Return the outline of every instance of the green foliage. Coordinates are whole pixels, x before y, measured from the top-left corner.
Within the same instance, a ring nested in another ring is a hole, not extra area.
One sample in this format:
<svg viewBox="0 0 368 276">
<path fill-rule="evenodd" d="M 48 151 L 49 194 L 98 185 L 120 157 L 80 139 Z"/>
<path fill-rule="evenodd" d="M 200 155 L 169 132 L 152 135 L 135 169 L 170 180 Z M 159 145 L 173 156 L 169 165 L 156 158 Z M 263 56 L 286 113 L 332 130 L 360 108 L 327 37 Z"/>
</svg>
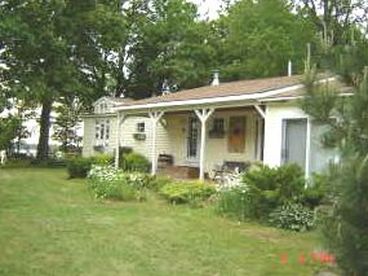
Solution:
<svg viewBox="0 0 368 276">
<path fill-rule="evenodd" d="M 32 160 L 30 159 L 8 159 L 6 163 L 5 164 L 0 166 L 0 168 L 27 168 L 32 166 Z"/>
<path fill-rule="evenodd" d="M 290 202 L 297 202 L 301 199 L 305 185 L 304 174 L 301 168 L 294 164 L 286 165 L 275 168 L 271 168 L 267 166 L 263 166 L 258 170 L 254 170 L 244 175 L 243 182 L 246 185 L 248 193 L 251 199 L 251 203 L 254 214 L 250 214 L 251 217 L 260 219 L 264 218 L 275 208 L 280 205 Z"/>
<path fill-rule="evenodd" d="M 90 170 L 93 164 L 98 165 L 109 165 L 112 163 L 113 159 L 110 155 L 102 154 L 86 158 L 82 157 L 78 157 L 70 158 L 67 162 L 67 170 L 70 178 L 83 178 L 87 177 L 88 173 Z"/>
<path fill-rule="evenodd" d="M 141 201 L 146 199 L 147 190 L 148 184 L 149 186 L 150 177 L 144 174 L 136 173 L 125 173 L 121 170 L 117 170 L 111 166 L 105 165 L 93 165 L 88 175 L 88 185 L 90 189 L 96 198 L 106 199 L 123 200 L 125 201 L 130 200 L 136 200 Z"/>
<path fill-rule="evenodd" d="M 233 217 L 242 221 L 246 220 L 254 216 L 254 210 L 252 207 L 251 198 L 248 193 L 246 185 L 244 185 L 230 189 L 222 191 L 219 193 L 217 202 L 216 206 L 216 210 L 221 214 L 225 214 Z"/>
<path fill-rule="evenodd" d="M 88 104 L 106 93 L 106 74 L 112 65 L 106 56 L 112 51 L 117 49 L 124 34 L 124 21 L 120 14 L 119 4 L 115 1 L 115 6 L 106 2 L 86 1 L 82 4 L 71 1 L 58 0 L 45 2 L 41 0 L 35 0 L 21 6 L 17 1 L 5 1 L 0 7 L 0 15 L 2 19 L 0 23 L 0 45 L 6 49 L 2 56 L 1 62 L 8 66 L 1 78 L 14 97 L 21 99 L 28 103 L 34 103 L 42 105 L 42 112 L 40 122 L 40 137 L 37 154 L 40 159 L 47 159 L 50 121 L 53 102 L 58 102 L 67 97 L 76 97 Z"/>
<path fill-rule="evenodd" d="M 197 8 L 194 4 L 184 0 L 151 0 L 149 1 L 138 1 L 128 9 L 124 10 L 128 18 L 128 24 L 132 25 L 133 32 L 129 34 L 131 51 L 125 52 L 126 44 L 120 51 L 123 57 L 127 54 L 132 62 L 126 65 L 132 73 L 127 77 L 122 70 L 116 72 L 116 78 L 120 85 L 120 89 L 124 89 L 128 95 L 138 98 L 146 97 L 161 91 L 164 83 L 169 86 L 171 90 L 175 91 L 179 88 L 190 88 L 208 83 L 211 71 L 217 62 L 215 49 L 208 38 L 212 24 L 198 20 Z"/>
<path fill-rule="evenodd" d="M 132 152 L 127 154 L 123 155 L 122 165 L 122 169 L 125 171 L 132 172 L 143 172 L 145 173 L 150 171 L 151 167 L 150 162 L 147 158 L 140 154 Z"/>
<path fill-rule="evenodd" d="M 168 177 L 160 176 L 153 176 L 148 183 L 148 188 L 153 191 L 155 192 L 159 192 L 163 187 L 172 183 L 174 181 Z"/>
<path fill-rule="evenodd" d="M 329 182 L 334 188 L 330 195 L 330 204 L 326 206 L 321 214 L 322 218 L 319 221 L 325 240 L 326 245 L 335 255 L 339 265 L 348 275 L 365 275 L 368 270 L 367 256 L 368 248 L 368 240 L 367 235 L 368 229 L 368 225 L 366 221 L 368 201 L 368 186 L 367 182 L 368 176 L 368 157 L 349 156 L 344 158 L 343 162 L 330 172 Z"/>
<path fill-rule="evenodd" d="M 2 275 L 44 275 L 51 271 L 53 275 L 73 275 L 77 274 L 100 275 L 186 275 L 190 274 L 201 275 L 315 275 L 317 266 L 307 254 L 307 265 L 301 265 L 298 261 L 298 257 L 301 253 L 308 254 L 319 248 L 319 242 L 314 233 L 286 234 L 280 231 L 254 223 L 240 225 L 219 219 L 213 212 L 190 210 L 185 206 L 172 209 L 155 197 L 144 203 L 106 202 L 97 202 L 86 197 L 85 181 L 73 180 L 66 181 L 64 170 L 38 169 L 28 170 L 10 170 L 0 171 L 0 210 L 0 242 L 1 246 L 0 269 Z M 279 257 L 283 252 L 288 253 L 289 263 L 285 265 L 280 264 Z M 58 255 L 46 255 L 50 251 Z M 44 257 L 41 268 L 40 257 Z M 28 273 L 31 267 L 34 272 Z M 14 242 L 16 240 L 28 242 Z"/>
<path fill-rule="evenodd" d="M 87 177 L 87 175 L 92 166 L 93 160 L 92 158 L 74 157 L 76 158 L 69 159 L 67 163 L 67 170 L 70 178 L 83 178 Z"/>
<path fill-rule="evenodd" d="M 123 168 L 124 166 L 124 159 L 126 155 L 131 153 L 133 152 L 132 148 L 128 147 L 120 147 L 119 150 L 119 168 Z"/>
<path fill-rule="evenodd" d="M 329 176 L 324 174 L 315 174 L 303 193 L 302 199 L 301 201 L 304 206 L 307 206 L 313 209 L 320 205 L 324 203 L 324 201 L 327 201 L 326 196 L 327 198 L 329 187 Z"/>
<path fill-rule="evenodd" d="M 159 193 L 164 196 L 168 201 L 175 204 L 188 203 L 195 205 L 199 204 L 206 200 L 213 195 L 216 191 L 214 186 L 201 182 L 185 182 L 181 182 L 169 183 L 162 187 Z"/>
<path fill-rule="evenodd" d="M 220 67 L 222 76 L 227 80 L 285 75 L 288 61 L 292 59 L 295 72 L 302 72 L 304 69 L 303 59 L 304 60 L 306 44 L 315 40 L 315 30 L 313 25 L 308 20 L 298 16 L 293 13 L 286 1 L 279 0 L 269 1 L 255 1 L 243 0 L 237 2 L 228 9 L 227 14 L 222 17 L 219 22 L 219 28 L 224 35 L 219 38 L 220 43 L 219 48 Z"/>
<path fill-rule="evenodd" d="M 22 123 L 20 119 L 16 117 L 12 116 L 5 118 L 0 118 L 0 134 L 1 132 L 0 139 L 0 150 L 5 150 L 9 148 L 11 144 L 13 139 L 17 137 L 17 131 L 21 126 Z"/>
<path fill-rule="evenodd" d="M 243 175 L 242 183 L 240 186 L 220 192 L 218 203 L 218 210 L 222 213 L 234 216 L 241 220 L 248 219 L 255 219 L 263 221 L 267 219 L 270 213 L 276 208 L 288 203 L 296 203 L 302 201 L 305 186 L 304 173 L 297 165 L 292 164 L 282 166 L 277 168 L 273 168 L 266 166 L 261 166 L 248 172 Z"/>
<path fill-rule="evenodd" d="M 303 205 L 299 204 L 291 203 L 293 204 L 289 204 L 283 205 L 277 208 L 270 213 L 269 218 L 269 223 L 273 226 L 284 229 L 296 231 L 307 231 L 312 229 L 315 225 L 315 216 L 313 211 Z"/>
<path fill-rule="evenodd" d="M 91 156 L 92 162 L 93 164 L 98 165 L 106 166 L 107 165 L 112 165 L 114 161 L 114 157 L 108 154 L 98 154 L 92 157 Z"/>
<path fill-rule="evenodd" d="M 68 97 L 70 98 L 64 98 L 61 105 L 57 106 L 55 110 L 57 114 L 54 125 L 54 139 L 62 143 L 60 150 L 64 152 L 71 152 L 76 151 L 72 149 L 78 148 L 82 138 L 77 135 L 77 130 L 76 128 L 77 124 L 81 122 L 81 113 L 83 109 L 81 102 L 76 98 Z"/>
<path fill-rule="evenodd" d="M 368 97 L 368 68 L 361 74 L 357 75 L 355 69 L 347 66 L 346 71 L 354 81 L 353 96 L 337 102 L 331 108 L 330 104 L 321 105 L 320 115 L 332 113 L 338 120 L 325 120 L 331 129 L 329 135 L 340 152 L 340 163 L 330 169 L 327 181 L 329 187 L 328 192 L 328 205 L 324 207 L 320 221 L 327 246 L 336 256 L 339 265 L 347 275 L 365 275 L 368 270 L 367 256 L 368 248 L 368 242 L 366 235 L 368 228 L 367 224 L 363 218 L 367 216 L 368 202 L 368 188 L 367 184 L 368 174 L 367 158 L 368 154 L 368 117 L 367 113 Z M 355 63 L 354 59 L 351 63 Z"/>
</svg>

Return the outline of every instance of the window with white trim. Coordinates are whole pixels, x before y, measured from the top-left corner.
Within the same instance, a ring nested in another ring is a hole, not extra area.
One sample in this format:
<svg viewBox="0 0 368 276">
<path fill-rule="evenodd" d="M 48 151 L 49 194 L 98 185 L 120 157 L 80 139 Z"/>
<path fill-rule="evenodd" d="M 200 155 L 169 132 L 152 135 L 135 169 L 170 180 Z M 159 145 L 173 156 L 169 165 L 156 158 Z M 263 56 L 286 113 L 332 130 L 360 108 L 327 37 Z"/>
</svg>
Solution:
<svg viewBox="0 0 368 276">
<path fill-rule="evenodd" d="M 137 133 L 144 133 L 145 131 L 145 124 L 144 122 L 140 122 L 138 123 L 137 124 Z"/>
<path fill-rule="evenodd" d="M 109 145 L 110 133 L 110 120 L 108 119 L 97 119 L 95 123 L 95 144 L 98 146 L 107 146 Z"/>
</svg>

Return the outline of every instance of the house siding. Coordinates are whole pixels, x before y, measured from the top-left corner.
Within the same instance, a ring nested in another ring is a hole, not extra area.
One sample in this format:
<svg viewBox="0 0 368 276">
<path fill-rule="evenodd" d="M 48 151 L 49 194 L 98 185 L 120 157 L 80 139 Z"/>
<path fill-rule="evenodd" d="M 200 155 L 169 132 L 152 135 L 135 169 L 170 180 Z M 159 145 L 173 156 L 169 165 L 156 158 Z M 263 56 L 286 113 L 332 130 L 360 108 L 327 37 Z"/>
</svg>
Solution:
<svg viewBox="0 0 368 276">
<path fill-rule="evenodd" d="M 282 120 L 287 119 L 308 118 L 308 115 L 301 109 L 294 104 L 290 103 L 278 103 L 276 104 L 271 104 L 266 107 L 265 129 L 264 154 L 264 164 L 271 166 L 281 166 L 282 137 Z"/>
<path fill-rule="evenodd" d="M 109 143 L 105 153 L 112 155 L 114 154 L 116 146 L 116 137 L 117 133 L 116 122 L 116 117 L 101 114 L 100 116 L 96 117 L 84 118 L 84 129 L 83 144 L 83 148 L 82 155 L 85 157 L 89 157 L 98 154 L 94 149 L 95 144 L 96 146 L 95 132 L 95 128 L 96 120 L 106 119 L 110 119 L 110 134 Z"/>
<path fill-rule="evenodd" d="M 132 148 L 135 152 L 139 153 L 146 157 L 147 159 L 152 160 L 152 123 L 149 118 L 141 117 L 128 117 L 121 126 L 120 145 L 124 147 L 128 147 Z M 169 153 L 168 150 L 170 148 L 169 143 L 169 139 L 166 131 L 164 127 L 161 123 L 157 123 L 156 149 L 157 159 L 159 154 L 164 153 Z M 137 131 L 137 124 L 144 122 L 145 124 L 145 129 L 146 139 L 142 141 L 135 140 L 134 135 Z"/>
<path fill-rule="evenodd" d="M 225 161 L 242 162 L 253 161 L 257 160 L 258 153 L 256 149 L 257 134 L 256 125 L 259 115 L 252 111 L 237 111 L 216 111 L 207 122 L 206 148 L 205 165 L 205 171 L 210 172 L 217 166 L 221 166 Z M 172 115 L 168 114 L 167 116 L 168 128 L 167 139 L 169 146 L 165 152 L 174 156 L 174 161 L 177 166 L 198 166 L 198 163 L 194 163 L 187 160 L 187 131 L 189 114 L 177 115 Z M 243 153 L 229 153 L 228 148 L 228 135 L 229 119 L 234 116 L 244 116 L 246 119 L 245 148 Z M 225 123 L 225 136 L 222 138 L 209 138 L 209 132 L 212 126 L 214 118 L 223 118 Z"/>
</svg>

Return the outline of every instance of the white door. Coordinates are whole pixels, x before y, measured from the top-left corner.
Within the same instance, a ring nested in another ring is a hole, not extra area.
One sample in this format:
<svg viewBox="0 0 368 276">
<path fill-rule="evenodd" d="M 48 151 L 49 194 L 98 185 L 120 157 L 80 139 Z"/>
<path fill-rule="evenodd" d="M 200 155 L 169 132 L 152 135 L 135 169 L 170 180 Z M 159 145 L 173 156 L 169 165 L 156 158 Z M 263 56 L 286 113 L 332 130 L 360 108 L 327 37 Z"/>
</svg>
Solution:
<svg viewBox="0 0 368 276">
<path fill-rule="evenodd" d="M 187 143 L 186 141 L 187 149 L 187 159 L 189 163 L 193 163 L 193 165 L 197 165 L 199 161 L 200 143 L 200 123 L 197 117 L 190 117 L 188 118 L 187 137 Z"/>
</svg>

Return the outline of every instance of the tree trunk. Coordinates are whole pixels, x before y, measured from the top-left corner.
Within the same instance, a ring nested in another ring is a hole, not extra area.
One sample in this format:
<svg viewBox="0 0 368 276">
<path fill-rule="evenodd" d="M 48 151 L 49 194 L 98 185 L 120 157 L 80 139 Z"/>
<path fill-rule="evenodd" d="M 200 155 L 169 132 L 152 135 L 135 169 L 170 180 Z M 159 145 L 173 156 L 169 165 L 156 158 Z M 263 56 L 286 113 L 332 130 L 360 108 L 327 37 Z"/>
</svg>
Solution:
<svg viewBox="0 0 368 276">
<path fill-rule="evenodd" d="M 48 158 L 49 148 L 49 134 L 51 122 L 50 117 L 51 117 L 52 105 L 52 100 L 48 99 L 47 99 L 42 102 L 42 109 L 40 121 L 40 135 L 38 144 L 37 149 L 37 159 L 40 160 L 45 160 Z"/>
</svg>

